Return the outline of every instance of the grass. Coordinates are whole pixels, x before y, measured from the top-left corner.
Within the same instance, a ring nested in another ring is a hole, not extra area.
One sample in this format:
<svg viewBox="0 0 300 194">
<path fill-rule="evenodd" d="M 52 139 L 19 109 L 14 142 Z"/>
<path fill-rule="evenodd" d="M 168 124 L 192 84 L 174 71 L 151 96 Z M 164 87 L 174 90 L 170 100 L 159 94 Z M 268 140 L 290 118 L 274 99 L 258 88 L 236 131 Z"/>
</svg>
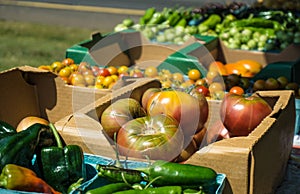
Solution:
<svg viewBox="0 0 300 194">
<path fill-rule="evenodd" d="M 48 65 L 55 61 L 61 61 L 65 56 L 66 49 L 82 41 L 90 38 L 92 31 L 87 29 L 83 29 L 67 27 L 21 22 L 0 20 L 0 57 L 0 71 L 19 66 L 27 65 L 37 67 L 41 65 Z"/>
</svg>

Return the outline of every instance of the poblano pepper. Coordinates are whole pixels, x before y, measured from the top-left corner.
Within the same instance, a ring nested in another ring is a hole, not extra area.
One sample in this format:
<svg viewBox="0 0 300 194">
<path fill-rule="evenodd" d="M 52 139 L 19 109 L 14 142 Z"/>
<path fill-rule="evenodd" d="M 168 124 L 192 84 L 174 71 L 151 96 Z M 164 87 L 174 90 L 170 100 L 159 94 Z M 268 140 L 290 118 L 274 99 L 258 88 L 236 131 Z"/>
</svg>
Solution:
<svg viewBox="0 0 300 194">
<path fill-rule="evenodd" d="M 9 124 L 3 121 L 0 121 L 0 138 L 7 136 L 9 134 L 15 134 L 17 133 L 15 128 Z"/>
<path fill-rule="evenodd" d="M 37 123 L 20 132 L 16 133 L 8 133 L 0 139 L 0 170 L 7 164 L 15 164 L 26 167 L 32 168 L 32 160 L 36 150 L 40 146 L 41 142 L 43 132 L 50 130 L 47 126 L 43 125 Z M 51 139 L 50 141 L 42 141 L 46 143 L 48 142 L 51 143 Z"/>
<path fill-rule="evenodd" d="M 42 173 L 45 181 L 55 189 L 63 193 L 67 192 L 68 188 L 72 183 L 77 182 L 81 178 L 85 177 L 84 172 L 85 174 L 84 161 L 84 157 L 83 152 L 80 146 L 76 145 L 69 145 L 63 146 L 62 141 L 58 133 L 53 124 L 50 123 L 49 125 L 54 135 L 57 142 L 57 146 L 46 147 L 41 150 L 41 156 Z"/>
</svg>

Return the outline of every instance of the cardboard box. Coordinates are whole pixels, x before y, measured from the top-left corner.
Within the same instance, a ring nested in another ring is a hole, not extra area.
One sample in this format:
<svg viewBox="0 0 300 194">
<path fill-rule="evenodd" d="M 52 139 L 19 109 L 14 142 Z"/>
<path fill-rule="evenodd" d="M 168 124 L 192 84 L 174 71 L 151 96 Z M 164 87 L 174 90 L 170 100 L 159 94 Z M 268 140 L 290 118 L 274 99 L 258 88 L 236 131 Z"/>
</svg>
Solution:
<svg viewBox="0 0 300 194">
<path fill-rule="evenodd" d="M 49 71 L 43 70 L 29 66 L 24 66 L 7 70 L 0 73 L 0 90 L 1 94 L 0 101 L 0 119 L 7 122 L 15 127 L 24 117 L 33 115 L 45 118 L 54 123 L 64 117 L 71 114 L 93 102 L 97 99 L 109 93 L 111 93 L 115 90 L 101 90 L 81 87 L 77 87 L 66 85 L 62 79 L 55 74 Z M 130 79 L 120 80 L 116 85 L 115 89 L 121 88 L 125 85 L 129 85 L 139 80 L 132 78 Z"/>
<path fill-rule="evenodd" d="M 255 193 L 259 194 L 264 193 L 274 193 L 277 187 L 283 179 L 290 154 L 292 148 L 295 123 L 295 100 L 292 91 L 263 91 L 257 93 L 273 106 L 273 112 L 261 122 L 261 123 L 248 137 L 236 137 L 215 142 L 201 149 L 189 159 L 186 163 L 208 166 L 214 169 L 218 172 L 226 174 L 227 182 L 223 193 Z"/>
<path fill-rule="evenodd" d="M 152 43 L 138 31 L 129 30 L 122 32 L 112 33 L 102 37 L 101 34 L 94 34 L 91 40 L 88 40 L 73 46 L 66 50 L 66 56 L 74 59 L 75 63 L 79 63 L 82 61 L 88 62 L 92 65 L 96 65 L 107 66 L 111 65 L 118 66 L 124 65 L 129 66 L 135 65 L 143 69 L 150 65 L 158 67 L 160 69 L 169 69 L 173 72 L 182 72 L 187 75 L 187 69 L 195 68 L 199 68 L 205 76 L 206 72 L 205 66 L 202 63 L 208 64 L 213 61 L 214 61 L 218 53 L 218 39 L 215 37 L 194 36 L 182 45 Z"/>
<path fill-rule="evenodd" d="M 208 145 L 204 146 L 189 159 L 185 162 L 187 163 L 211 167 L 218 172 L 226 174 L 227 182 L 224 191 L 226 193 L 237 193 L 241 194 L 245 193 L 273 193 L 281 182 L 284 176 L 287 164 L 292 147 L 294 134 L 295 120 L 295 99 L 292 91 L 262 91 L 257 93 L 266 100 L 273 108 L 272 113 L 264 119 L 258 127 L 247 137 L 237 137 L 214 142 Z M 140 82 L 125 88 L 116 93 L 107 95 L 98 100 L 94 103 L 73 114 L 71 117 L 67 117 L 57 122 L 56 126 L 67 143 L 73 143 L 81 145 L 87 153 L 115 158 L 115 153 L 112 139 L 107 139 L 98 118 L 107 106 L 113 101 L 120 98 L 131 97 L 140 100 L 143 92 L 148 88 L 153 86 L 153 82 Z M 221 101 L 209 101 L 210 110 L 209 119 L 207 126 L 210 126 L 219 119 L 219 113 Z"/>
<path fill-rule="evenodd" d="M 222 52 L 226 63 L 233 63 L 239 60 L 245 59 L 249 59 L 254 60 L 260 63 L 265 67 L 266 66 L 270 63 L 281 62 L 292 62 L 298 60 L 300 57 L 300 44 L 292 44 L 290 45 L 282 51 L 280 52 L 271 52 L 253 51 L 249 51 L 237 49 L 231 49 L 226 47 L 222 41 L 223 40 L 219 40 L 221 52 Z"/>
</svg>

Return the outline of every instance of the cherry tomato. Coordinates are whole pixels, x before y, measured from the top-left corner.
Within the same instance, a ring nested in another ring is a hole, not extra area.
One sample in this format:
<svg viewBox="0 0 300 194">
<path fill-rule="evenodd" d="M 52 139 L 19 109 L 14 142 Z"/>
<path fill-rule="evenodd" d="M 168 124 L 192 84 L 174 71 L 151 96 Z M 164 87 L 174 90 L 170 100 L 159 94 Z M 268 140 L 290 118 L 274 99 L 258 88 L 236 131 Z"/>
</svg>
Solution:
<svg viewBox="0 0 300 194">
<path fill-rule="evenodd" d="M 100 68 L 97 75 L 99 76 L 103 76 L 106 77 L 111 75 L 108 69 L 104 68 Z"/>
<path fill-rule="evenodd" d="M 238 86 L 233 86 L 229 91 L 229 93 L 233 93 L 239 95 L 243 95 L 244 93 L 244 89 L 242 87 Z"/>
<path fill-rule="evenodd" d="M 209 89 L 206 87 L 202 85 L 200 85 L 195 88 L 198 92 L 203 94 L 205 96 L 209 96 Z"/>
<path fill-rule="evenodd" d="M 188 71 L 188 78 L 194 81 L 195 81 L 201 78 L 201 72 L 197 69 L 192 69 Z"/>
</svg>

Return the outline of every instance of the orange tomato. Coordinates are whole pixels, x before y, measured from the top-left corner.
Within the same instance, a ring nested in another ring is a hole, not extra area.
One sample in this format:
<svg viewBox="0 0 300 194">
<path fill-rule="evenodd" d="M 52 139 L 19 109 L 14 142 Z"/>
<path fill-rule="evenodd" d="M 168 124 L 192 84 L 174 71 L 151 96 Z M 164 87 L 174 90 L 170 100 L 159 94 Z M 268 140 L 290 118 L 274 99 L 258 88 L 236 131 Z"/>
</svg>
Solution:
<svg viewBox="0 0 300 194">
<path fill-rule="evenodd" d="M 229 64 L 225 64 L 224 67 L 225 67 L 228 74 L 228 75 L 231 74 L 235 74 L 239 75 L 244 76 L 248 71 L 243 65 L 234 63 L 227 63 Z"/>
<path fill-rule="evenodd" d="M 212 62 L 209 66 L 209 71 L 218 71 L 221 75 L 226 76 L 224 75 L 228 75 L 226 68 L 225 68 L 223 63 L 220 61 L 216 61 Z"/>
<path fill-rule="evenodd" d="M 244 66 L 247 70 L 253 74 L 255 74 L 259 72 L 262 68 L 262 65 L 256 61 L 247 59 L 243 59 L 245 60 L 240 60 L 236 62 L 236 64 Z"/>
<path fill-rule="evenodd" d="M 233 86 L 229 91 L 229 93 L 233 93 L 239 95 L 243 95 L 244 93 L 244 89 L 242 87 L 238 86 Z"/>
<path fill-rule="evenodd" d="M 114 66 L 110 66 L 106 68 L 109 72 L 111 76 L 112 75 L 117 75 L 118 73 L 118 68 Z"/>
<path fill-rule="evenodd" d="M 188 72 L 188 78 L 191 80 L 195 81 L 201 78 L 201 72 L 197 69 L 190 69 Z"/>
</svg>

